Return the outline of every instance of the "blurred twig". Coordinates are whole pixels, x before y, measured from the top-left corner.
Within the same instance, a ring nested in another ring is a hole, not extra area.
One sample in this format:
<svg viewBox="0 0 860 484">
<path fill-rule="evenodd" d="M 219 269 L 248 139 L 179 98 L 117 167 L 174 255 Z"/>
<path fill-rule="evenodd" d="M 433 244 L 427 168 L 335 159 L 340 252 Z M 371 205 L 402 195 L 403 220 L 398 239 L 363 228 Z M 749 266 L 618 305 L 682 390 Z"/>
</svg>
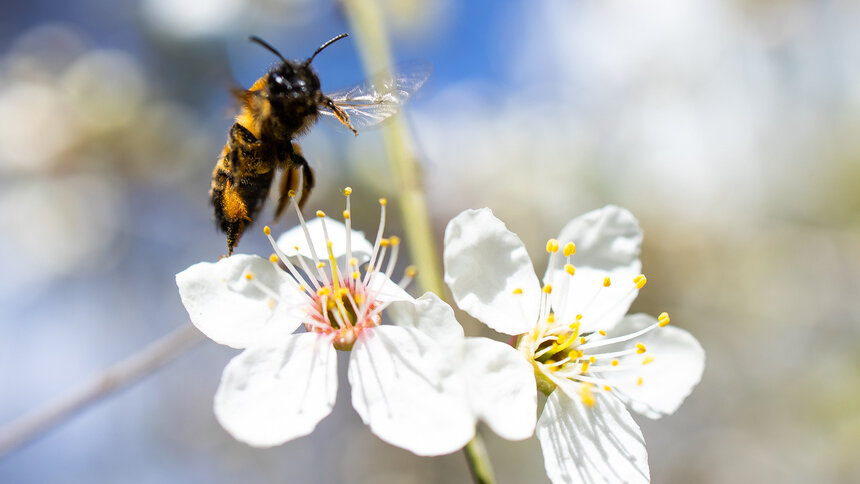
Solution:
<svg viewBox="0 0 860 484">
<path fill-rule="evenodd" d="M 433 237 L 432 226 L 422 183 L 420 166 L 413 145 L 411 133 L 401 117 L 393 117 L 382 128 L 389 163 L 400 191 L 400 200 L 406 239 L 412 259 L 419 269 L 418 282 L 423 290 L 433 292 L 445 300 L 445 294 L 437 248 Z M 356 36 L 365 71 L 369 73 L 382 72 L 384 68 L 393 66 L 383 11 L 376 0 L 341 0 L 342 4 Z M 474 439 L 465 446 L 464 451 L 473 480 L 478 484 L 491 484 L 495 482 L 491 464 L 481 436 L 476 432 Z"/>
<path fill-rule="evenodd" d="M 135 382 L 173 360 L 204 339 L 203 335 L 192 325 L 186 324 L 135 354 L 109 368 L 102 373 L 59 400 L 37 409 L 0 429 L 0 458 L 30 442 L 92 404 Z"/>
</svg>

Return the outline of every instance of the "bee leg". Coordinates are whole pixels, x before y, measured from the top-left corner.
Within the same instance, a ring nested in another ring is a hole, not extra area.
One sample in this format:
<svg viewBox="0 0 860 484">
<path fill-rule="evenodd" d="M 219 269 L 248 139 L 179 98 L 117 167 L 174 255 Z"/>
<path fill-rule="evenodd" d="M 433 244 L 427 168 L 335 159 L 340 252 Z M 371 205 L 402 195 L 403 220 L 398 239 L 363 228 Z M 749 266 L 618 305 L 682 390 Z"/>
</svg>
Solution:
<svg viewBox="0 0 860 484">
<path fill-rule="evenodd" d="M 308 198 L 315 184 L 315 181 L 313 171 L 306 159 L 302 156 L 300 146 L 294 143 L 291 143 L 290 159 L 291 163 L 291 170 L 297 171 L 300 167 L 302 171 L 302 188 L 300 197 L 298 202 L 299 210 L 303 209 L 304 205 Z"/>
<path fill-rule="evenodd" d="M 358 134 L 357 130 L 354 128 L 349 120 L 348 114 L 333 102 L 330 98 L 326 97 L 323 102 L 328 108 L 332 110 L 336 117 L 342 124 L 348 128 L 357 136 Z"/>
<path fill-rule="evenodd" d="M 285 169 L 281 179 L 279 198 L 275 212 L 273 221 L 277 221 L 280 217 L 291 199 L 290 192 L 294 194 L 298 184 L 298 170 L 291 166 L 290 166 Z"/>
</svg>

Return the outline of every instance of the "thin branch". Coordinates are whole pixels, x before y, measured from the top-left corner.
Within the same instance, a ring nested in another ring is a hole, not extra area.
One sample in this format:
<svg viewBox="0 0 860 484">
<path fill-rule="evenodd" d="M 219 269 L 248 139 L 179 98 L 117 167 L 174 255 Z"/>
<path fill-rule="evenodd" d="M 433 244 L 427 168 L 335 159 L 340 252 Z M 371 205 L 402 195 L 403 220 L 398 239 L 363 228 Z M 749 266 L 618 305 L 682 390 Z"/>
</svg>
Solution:
<svg viewBox="0 0 860 484">
<path fill-rule="evenodd" d="M 144 377 L 170 362 L 198 343 L 206 339 L 194 326 L 186 324 L 135 354 L 116 364 L 77 389 L 56 401 L 37 409 L 0 429 L 0 458 L 16 450 L 61 424 L 89 406 Z"/>
</svg>

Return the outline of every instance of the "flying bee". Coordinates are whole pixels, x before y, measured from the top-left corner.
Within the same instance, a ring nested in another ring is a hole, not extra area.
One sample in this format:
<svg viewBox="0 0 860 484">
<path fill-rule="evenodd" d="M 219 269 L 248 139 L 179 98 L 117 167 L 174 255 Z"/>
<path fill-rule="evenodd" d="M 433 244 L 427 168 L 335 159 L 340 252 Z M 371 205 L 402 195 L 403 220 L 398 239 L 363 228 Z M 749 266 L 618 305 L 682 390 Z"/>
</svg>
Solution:
<svg viewBox="0 0 860 484">
<path fill-rule="evenodd" d="M 345 90 L 323 94 L 318 76 L 310 66 L 317 53 L 349 34 L 343 33 L 324 43 L 306 60 L 287 60 L 272 46 L 254 35 L 249 39 L 275 54 L 281 61 L 260 78 L 247 90 L 235 90 L 241 109 L 229 131 L 227 142 L 214 169 L 210 195 L 219 228 L 227 235 L 228 255 L 232 253 L 246 227 L 255 220 L 267 196 L 277 170 L 283 169 L 274 221 L 280 217 L 301 182 L 301 191 L 298 200 L 299 210 L 303 207 L 314 185 L 313 172 L 295 139 L 309 130 L 321 115 L 334 119 L 357 135 L 357 129 L 375 125 L 390 117 L 427 79 L 430 70 L 424 69 L 401 75 L 376 76 L 371 82 Z"/>
</svg>

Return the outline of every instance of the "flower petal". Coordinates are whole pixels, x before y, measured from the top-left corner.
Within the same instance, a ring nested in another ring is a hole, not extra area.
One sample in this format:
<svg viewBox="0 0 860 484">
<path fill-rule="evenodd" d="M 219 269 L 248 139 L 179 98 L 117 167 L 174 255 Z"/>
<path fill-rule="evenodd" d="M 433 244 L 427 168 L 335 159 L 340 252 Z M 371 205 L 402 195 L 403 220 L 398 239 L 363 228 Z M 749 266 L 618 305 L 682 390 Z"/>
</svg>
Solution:
<svg viewBox="0 0 860 484">
<path fill-rule="evenodd" d="M 390 305 L 386 311 L 396 325 L 408 328 L 413 328 L 427 335 L 438 345 L 443 348 L 457 348 L 462 344 L 464 337 L 464 332 L 462 327 L 456 319 L 452 308 L 432 292 L 428 292 L 416 300 L 405 302 L 396 302 Z"/>
<path fill-rule="evenodd" d="M 305 258 L 309 261 L 313 260 L 311 249 L 302 225 L 297 225 L 277 238 L 277 245 L 286 255 L 292 257 L 297 255 Z M 346 254 L 346 228 L 344 224 L 332 218 L 325 218 L 325 227 L 332 243 L 332 251 L 336 259 L 343 259 Z M 314 218 L 306 223 L 307 228 L 313 245 L 313 249 L 320 260 L 328 260 L 328 251 L 322 226 L 322 219 Z M 361 263 L 369 260 L 373 250 L 373 246 L 365 237 L 362 231 L 351 230 L 350 237 L 350 244 L 353 256 Z M 338 260 L 339 264 L 343 264 L 343 260 Z M 295 247 L 300 248 L 297 252 Z"/>
<path fill-rule="evenodd" d="M 452 292 L 458 306 L 496 331 L 512 335 L 527 332 L 534 324 L 539 310 L 541 297 L 540 286 L 524 244 L 517 235 L 507 229 L 503 223 L 487 208 L 476 210 L 466 210 L 450 221 L 446 229 L 444 254 L 445 280 Z"/>
<path fill-rule="evenodd" d="M 287 275 L 268 261 L 256 256 L 237 254 L 222 259 L 215 263 L 201 262 L 190 267 L 176 275 L 176 281 L 182 301 L 193 323 L 198 329 L 216 342 L 236 348 L 245 348 L 258 341 L 275 339 L 282 340 L 293 332 L 301 323 L 304 313 L 300 310 L 304 303 L 303 295 L 290 283 Z M 259 289 L 259 284 L 270 289 L 271 294 Z M 253 275 L 254 281 L 245 278 L 248 273 Z"/>
<path fill-rule="evenodd" d="M 558 238 L 561 244 L 572 242 L 576 243 L 576 251 L 572 262 L 577 268 L 585 266 L 608 271 L 621 267 L 635 268 L 638 273 L 640 266 L 639 258 L 642 235 L 637 219 L 628 210 L 612 205 L 608 205 L 575 218 L 562 228 Z M 565 263 L 563 257 L 554 257 L 553 263 L 549 269 L 561 269 Z"/>
<path fill-rule="evenodd" d="M 572 392 L 559 389 L 553 392 L 549 397 L 537 425 L 536 433 L 542 447 L 547 474 L 553 483 L 604 483 L 609 482 L 646 483 L 650 481 L 646 447 L 640 429 L 622 403 L 612 396 L 602 392 L 594 392 L 595 404 L 587 407 L 580 398 L 567 396 Z M 574 388 L 579 384 L 571 383 Z"/>
<path fill-rule="evenodd" d="M 638 262 L 630 267 L 618 267 L 613 270 L 596 269 L 586 266 L 577 267 L 573 276 L 563 270 L 553 271 L 550 281 L 554 290 L 550 296 L 557 320 L 573 322 L 577 315 L 582 315 L 580 331 L 586 333 L 601 330 L 608 331 L 621 321 L 638 295 L 633 279 L 641 273 Z M 605 277 L 610 277 L 610 286 L 604 286 Z"/>
<path fill-rule="evenodd" d="M 475 420 L 469 407 L 462 381 L 452 364 L 426 335 L 414 329 L 394 326 L 381 326 L 363 331 L 351 351 L 348 375 L 352 390 L 353 407 L 378 438 L 422 456 L 447 454 L 462 448 L 474 436 Z"/>
<path fill-rule="evenodd" d="M 633 411 L 650 418 L 655 419 L 674 413 L 700 380 L 704 369 L 705 355 L 703 348 L 691 334 L 680 328 L 670 325 L 649 332 L 634 341 L 645 344 L 646 353 L 620 359 L 621 365 L 633 365 L 636 369 L 629 372 L 607 373 L 601 376 L 607 379 L 612 387 L 620 392 L 621 397 Z M 631 333 L 649 326 L 657 322 L 654 317 L 644 314 L 636 314 L 626 317 L 607 337 L 611 337 Z M 653 361 L 645 365 L 641 364 L 643 357 L 653 356 Z M 642 377 L 642 385 L 638 384 L 638 377 Z"/>
<path fill-rule="evenodd" d="M 485 338 L 466 338 L 462 346 L 463 363 L 461 367 L 461 373 L 464 377 L 473 412 L 484 421 L 500 436 L 509 440 L 523 440 L 533 435 L 535 429 L 537 406 L 537 393 L 532 365 L 516 350 L 509 345 Z"/>
<path fill-rule="evenodd" d="M 224 371 L 220 385 L 215 396 L 214 408 L 216 417 L 223 427 L 236 439 L 256 447 L 271 447 L 311 433 L 319 422 L 330 413 L 335 403 L 337 383 L 336 352 L 331 343 L 331 338 L 314 333 L 302 333 L 290 337 L 285 344 L 254 347 L 246 350 L 229 362 Z"/>
</svg>

